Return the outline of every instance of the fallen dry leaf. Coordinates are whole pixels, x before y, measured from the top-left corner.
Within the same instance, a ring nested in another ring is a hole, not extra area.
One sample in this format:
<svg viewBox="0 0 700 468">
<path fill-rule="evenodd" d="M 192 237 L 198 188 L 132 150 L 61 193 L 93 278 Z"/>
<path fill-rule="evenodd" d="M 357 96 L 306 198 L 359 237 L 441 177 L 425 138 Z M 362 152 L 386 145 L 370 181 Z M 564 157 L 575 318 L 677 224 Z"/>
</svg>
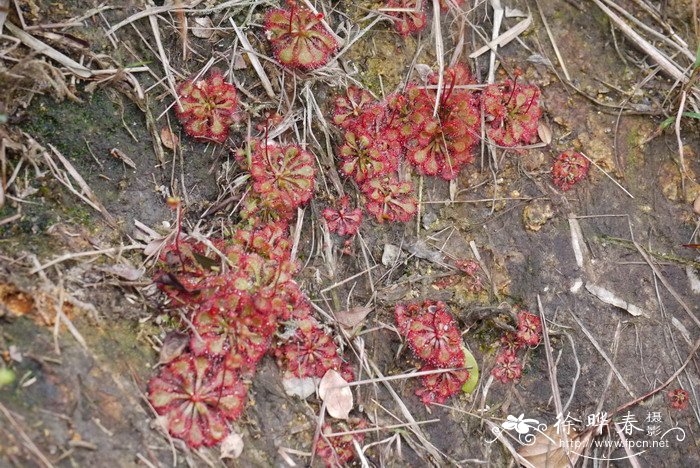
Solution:
<svg viewBox="0 0 700 468">
<path fill-rule="evenodd" d="M 165 337 L 160 352 L 158 364 L 160 365 L 167 364 L 177 357 L 181 355 L 183 351 L 189 342 L 189 335 L 177 332 L 168 332 Z"/>
<path fill-rule="evenodd" d="M 212 20 L 208 17 L 196 17 L 194 20 L 195 26 L 191 28 L 192 32 L 195 37 L 202 38 L 210 38 L 213 34 L 213 25 Z"/>
<path fill-rule="evenodd" d="M 319 385 L 319 396 L 325 402 L 327 411 L 330 416 L 337 419 L 348 419 L 349 413 L 353 407 L 353 393 L 344 378 L 336 371 L 331 369 L 326 372 Z"/>
<path fill-rule="evenodd" d="M 300 378 L 289 375 L 285 375 L 282 380 L 283 387 L 287 396 L 295 396 L 305 400 L 316 391 L 316 386 L 318 382 L 318 379 L 308 377 L 304 378 Z"/>
<path fill-rule="evenodd" d="M 642 309 L 637 306 L 626 301 L 618 296 L 614 293 L 600 286 L 589 283 L 588 282 L 585 286 L 589 292 L 597 297 L 602 301 L 606 303 L 625 310 L 635 317 L 640 315 L 644 316 L 645 315 Z"/>
<path fill-rule="evenodd" d="M 372 309 L 368 307 L 357 307 L 336 313 L 336 318 L 339 323 L 343 326 L 348 328 L 352 328 L 362 322 Z"/>
<path fill-rule="evenodd" d="M 179 137 L 175 134 L 167 127 L 163 127 L 160 134 L 161 140 L 163 145 L 167 148 L 173 150 L 179 143 Z"/>
<path fill-rule="evenodd" d="M 242 437 L 238 433 L 232 432 L 221 442 L 220 451 L 220 459 L 224 459 L 229 458 L 234 459 L 238 458 L 241 454 L 244 447 L 244 443 Z"/>
<path fill-rule="evenodd" d="M 570 459 L 572 466 L 575 466 L 578 459 L 592 441 L 593 431 L 588 431 L 579 434 L 574 428 L 568 428 L 569 432 L 567 438 L 568 446 L 572 448 L 567 453 L 564 449 L 565 445 L 560 435 L 557 431 L 557 427 L 553 426 L 544 431 L 535 434 L 534 442 L 528 445 L 523 445 L 517 450 L 518 454 L 530 463 L 537 468 L 568 468 Z"/>
<path fill-rule="evenodd" d="M 549 146 L 552 140 L 552 132 L 549 126 L 544 122 L 540 122 L 538 126 L 538 135 L 542 142 Z"/>
</svg>

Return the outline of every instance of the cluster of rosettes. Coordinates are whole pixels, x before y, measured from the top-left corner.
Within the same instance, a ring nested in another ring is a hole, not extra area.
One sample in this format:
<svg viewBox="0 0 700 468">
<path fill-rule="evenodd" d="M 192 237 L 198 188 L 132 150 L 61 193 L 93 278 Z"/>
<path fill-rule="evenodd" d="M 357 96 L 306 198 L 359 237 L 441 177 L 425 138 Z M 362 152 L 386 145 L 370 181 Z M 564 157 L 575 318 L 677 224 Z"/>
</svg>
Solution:
<svg viewBox="0 0 700 468">
<path fill-rule="evenodd" d="M 401 11 L 387 11 L 387 14 L 394 17 L 394 26 L 397 32 L 404 37 L 416 33 L 420 32 L 426 27 L 427 23 L 426 4 L 432 3 L 426 0 L 386 0 L 386 8 L 399 10 Z M 448 11 L 448 1 L 458 7 L 464 3 L 464 0 L 439 0 L 440 12 L 444 13 Z"/>
<path fill-rule="evenodd" d="M 539 103 L 540 91 L 538 87 L 533 85 L 524 85 L 517 82 L 522 73 L 520 70 L 516 70 L 515 79 L 490 85 L 482 93 L 482 104 L 487 125 L 486 129 L 488 137 L 499 146 L 508 147 L 531 144 L 537 142 L 539 120 L 542 113 Z"/>
<path fill-rule="evenodd" d="M 322 23 L 324 16 L 321 14 L 317 14 L 306 8 L 299 6 L 295 0 L 287 0 L 287 8 L 273 9 L 266 12 L 264 28 L 267 37 L 271 44 L 276 59 L 283 65 L 289 68 L 305 71 L 315 69 L 327 63 L 332 55 L 338 48 L 338 43 Z"/>
<path fill-rule="evenodd" d="M 232 84 L 225 82 L 222 73 L 218 70 L 212 70 L 206 78 L 185 81 L 178 86 L 177 90 L 178 96 L 175 108 L 178 119 L 182 124 L 186 133 L 194 138 L 222 143 L 227 139 L 230 127 L 235 121 L 235 116 L 238 105 L 236 88 Z"/>
<path fill-rule="evenodd" d="M 356 182 L 364 196 L 367 209 L 378 221 L 408 221 L 417 213 L 417 205 L 412 184 L 407 181 L 401 181 L 396 173 L 401 158 L 405 157 L 420 174 L 438 176 L 448 180 L 454 179 L 463 167 L 474 160 L 473 150 L 478 141 L 480 119 L 478 95 L 463 87 L 474 82 L 466 67 L 458 65 L 445 70 L 439 94 L 438 90 L 439 76 L 430 76 L 428 87 L 420 87 L 412 83 L 402 92 L 392 94 L 382 101 L 375 101 L 368 91 L 352 86 L 336 99 L 332 121 L 343 130 L 343 141 L 338 150 L 340 171 Z"/>
<path fill-rule="evenodd" d="M 526 346 L 536 347 L 540 342 L 542 337 L 542 330 L 541 319 L 535 315 L 521 309 L 517 316 L 518 322 L 516 332 L 506 332 L 500 339 L 500 349 L 497 355 L 496 363 L 491 372 L 492 376 L 503 383 L 514 382 L 519 381 L 522 375 L 522 364 L 516 353 Z"/>
<path fill-rule="evenodd" d="M 337 436 L 328 436 L 334 432 L 342 432 L 359 431 L 367 428 L 367 421 L 360 418 L 351 418 L 345 423 L 335 423 L 337 424 L 324 423 L 316 447 L 316 454 L 323 459 L 327 466 L 342 466 L 353 460 L 355 452 L 354 447 L 355 442 L 361 443 L 364 439 L 364 432 L 360 432 L 353 434 L 348 434 Z"/>
<path fill-rule="evenodd" d="M 407 343 L 414 353 L 424 364 L 420 370 L 427 371 L 457 368 L 456 370 L 428 374 L 421 377 L 422 385 L 416 392 L 424 404 L 438 403 L 442 404 L 451 396 L 458 393 L 463 384 L 469 379 L 469 371 L 461 368 L 465 366 L 465 355 L 460 332 L 452 316 L 443 302 L 427 300 L 421 303 L 399 304 L 395 306 L 395 319 L 399 333 L 406 338 Z"/>
<path fill-rule="evenodd" d="M 309 317 L 310 309 L 293 277 L 298 267 L 290 261 L 290 243 L 281 224 L 240 230 L 230 239 L 212 239 L 202 242 L 190 238 L 181 239 L 167 247 L 161 256 L 161 266 L 155 281 L 171 300 L 171 305 L 183 310 L 190 335 L 188 349 L 164 368 L 149 384 L 149 399 L 172 435 L 182 439 L 192 447 L 215 445 L 227 432 L 226 421 L 235 420 L 244 408 L 246 388 L 239 376 L 252 375 L 258 362 L 270 348 L 279 323 L 301 316 Z"/>
<path fill-rule="evenodd" d="M 552 167 L 552 176 L 553 182 L 561 191 L 567 191 L 573 187 L 576 183 L 587 176 L 590 166 L 590 161 L 581 154 L 576 152 L 572 148 L 560 154 Z"/>
<path fill-rule="evenodd" d="M 469 259 L 459 259 L 454 261 L 454 266 L 458 269 L 459 273 L 442 278 L 433 283 L 433 287 L 439 289 L 443 289 L 455 286 L 459 286 L 474 294 L 484 290 L 483 280 L 479 272 L 481 268 L 477 261 Z"/>
<path fill-rule="evenodd" d="M 252 183 L 252 189 L 242 204 L 241 217 L 249 221 L 251 225 L 263 225 L 270 222 L 288 223 L 296 214 L 296 209 L 306 203 L 313 197 L 316 173 L 314 156 L 297 145 L 279 145 L 255 138 L 246 148 L 237 150 L 236 155 L 239 165 L 250 172 Z"/>
</svg>

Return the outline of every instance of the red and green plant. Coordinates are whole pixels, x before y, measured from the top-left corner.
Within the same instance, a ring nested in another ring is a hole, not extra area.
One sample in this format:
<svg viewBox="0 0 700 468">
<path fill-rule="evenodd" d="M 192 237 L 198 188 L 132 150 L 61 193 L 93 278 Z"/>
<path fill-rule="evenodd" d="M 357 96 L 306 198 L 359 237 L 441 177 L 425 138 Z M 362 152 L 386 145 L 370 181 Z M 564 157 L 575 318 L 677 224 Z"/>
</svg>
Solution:
<svg viewBox="0 0 700 468">
<path fill-rule="evenodd" d="M 359 185 L 366 181 L 395 171 L 398 164 L 398 157 L 394 146 L 389 145 L 368 132 L 360 130 L 349 130 L 345 132 L 344 143 L 339 149 L 339 155 L 342 161 L 340 168 L 344 174 L 354 179 Z"/>
<path fill-rule="evenodd" d="M 420 371 L 429 371 L 445 369 L 444 372 L 431 373 L 421 376 L 422 386 L 415 392 L 424 404 L 438 403 L 442 404 L 451 396 L 457 393 L 468 379 L 470 375 L 468 369 L 463 369 L 466 360 L 460 332 L 453 318 L 444 302 L 427 300 L 406 304 L 397 304 L 393 312 L 399 333 L 406 338 L 407 343 L 415 355 L 425 363 Z"/>
<path fill-rule="evenodd" d="M 366 199 L 366 207 L 368 212 L 374 216 L 380 223 L 386 221 L 395 221 L 406 222 L 413 218 L 417 211 L 417 202 L 414 196 L 412 183 L 405 181 L 401 182 L 393 175 L 380 178 L 372 178 L 367 181 L 360 187 Z"/>
<path fill-rule="evenodd" d="M 668 398 L 670 407 L 677 410 L 683 410 L 687 408 L 689 404 L 689 392 L 685 390 L 679 388 L 670 391 L 666 394 Z"/>
<path fill-rule="evenodd" d="M 359 431 L 367 428 L 368 424 L 366 420 L 361 418 L 350 418 L 347 423 L 341 422 L 337 422 L 333 424 L 328 423 L 324 423 L 321 430 L 321 434 L 316 444 L 315 452 L 324 462 L 328 466 L 342 466 L 353 460 L 355 453 L 354 443 L 363 443 L 365 436 L 364 432 L 334 436 L 329 434 L 354 431 Z"/>
<path fill-rule="evenodd" d="M 522 365 L 519 359 L 514 353 L 507 351 L 502 351 L 497 356 L 496 363 L 491 372 L 492 376 L 503 383 L 514 382 L 518 382 L 522 375 Z"/>
<path fill-rule="evenodd" d="M 335 233 L 340 236 L 355 236 L 359 231 L 362 219 L 362 211 L 358 208 L 352 209 L 349 205 L 349 196 L 344 196 L 339 201 L 339 209 L 328 207 L 323 210 L 322 215 L 326 221 L 330 231 Z"/>
<path fill-rule="evenodd" d="M 457 87 L 472 84 L 474 80 L 466 67 L 459 65 L 445 70 L 443 78 L 444 82 L 439 98 L 436 90 L 425 88 L 413 99 L 414 112 L 421 114 L 422 127 L 413 134 L 417 136 L 408 140 L 407 158 L 417 169 L 419 173 L 427 175 L 438 175 L 447 180 L 454 179 L 462 168 L 474 160 L 473 149 L 477 145 L 480 122 L 480 115 L 477 94 Z M 438 85 L 439 79 L 438 75 L 432 75 L 429 81 L 433 86 Z M 437 113 L 433 114 L 435 103 L 438 99 Z"/>
<path fill-rule="evenodd" d="M 293 208 L 299 207 L 309 201 L 313 195 L 316 173 L 314 156 L 297 145 L 281 146 L 259 142 L 255 144 L 251 154 L 250 173 L 253 180 L 253 190 L 261 195 L 274 197 L 278 194 L 291 202 Z"/>
<path fill-rule="evenodd" d="M 578 182 L 587 176 L 590 166 L 590 161 L 581 154 L 576 152 L 572 148 L 560 154 L 554 163 L 551 170 L 552 174 L 553 182 L 561 191 L 568 191 Z"/>
<path fill-rule="evenodd" d="M 332 369 L 340 371 L 343 365 L 343 361 L 338 352 L 337 347 L 330 334 L 325 331 L 315 319 L 308 317 L 308 318 L 296 321 L 291 325 L 296 328 L 291 337 L 279 343 L 275 348 L 274 353 L 280 367 L 295 377 L 313 377 L 322 378 L 328 370 Z"/>
<path fill-rule="evenodd" d="M 331 33 L 327 30 L 322 21 L 324 17 L 322 14 L 316 14 L 310 10 L 300 6 L 293 0 L 288 0 L 288 8 L 271 9 L 266 13 L 264 28 L 276 58 L 281 64 L 289 68 L 303 70 L 312 70 L 326 64 L 338 47 L 338 43 Z"/>
<path fill-rule="evenodd" d="M 541 319 L 537 316 L 525 310 L 519 310 L 517 314 L 517 327 L 515 332 L 511 331 L 504 333 L 499 340 L 499 349 L 496 358 L 496 363 L 491 373 L 495 378 L 503 383 L 513 382 L 517 382 L 520 378 L 522 374 L 522 364 L 516 353 L 527 346 L 536 346 L 542 341 L 542 326 Z"/>
<path fill-rule="evenodd" d="M 522 85 L 517 82 L 522 73 L 516 69 L 515 79 L 487 86 L 482 95 L 482 106 L 484 110 L 487 127 L 487 134 L 496 144 L 506 147 L 510 147 L 535 143 L 538 137 L 538 131 L 539 119 L 542 113 L 539 103 L 540 91 L 538 87 L 533 85 Z"/>
<path fill-rule="evenodd" d="M 424 6 L 427 0 L 389 0 L 385 3 L 387 8 L 400 9 L 413 11 L 395 11 L 397 12 L 388 11 L 387 14 L 395 18 L 394 23 L 394 28 L 400 35 L 405 37 L 423 31 L 427 24 L 427 16 Z"/>
<path fill-rule="evenodd" d="M 541 319 L 535 315 L 523 310 L 518 313 L 518 321 L 516 337 L 523 345 L 532 346 L 536 346 L 540 343 L 542 336 L 542 328 Z"/>
<path fill-rule="evenodd" d="M 349 129 L 357 127 L 364 128 L 371 128 L 370 123 L 380 118 L 383 113 L 383 109 L 376 102 L 372 96 L 367 90 L 355 86 L 351 86 L 346 89 L 345 94 L 337 96 L 334 102 L 334 110 L 332 118 L 334 124 L 344 129 Z"/>
<path fill-rule="evenodd" d="M 163 419 L 166 428 L 172 436 L 182 439 L 192 448 L 214 445 L 225 437 L 228 433 L 227 421 L 233 421 L 243 413 L 247 393 L 247 389 L 236 372 L 228 368 L 220 362 L 209 357 L 196 357 L 189 354 L 183 354 L 161 369 L 159 375 L 151 379 L 148 386 L 148 397 L 152 406 Z"/>
<path fill-rule="evenodd" d="M 222 144 L 227 139 L 230 127 L 235 121 L 235 117 L 238 105 L 237 92 L 233 85 L 224 81 L 223 74 L 217 70 L 212 70 L 207 77 L 194 80 L 188 80 L 180 84 L 177 88 L 178 99 L 175 108 L 177 117 L 183 126 L 187 134 L 195 138 L 209 140 Z"/>
</svg>

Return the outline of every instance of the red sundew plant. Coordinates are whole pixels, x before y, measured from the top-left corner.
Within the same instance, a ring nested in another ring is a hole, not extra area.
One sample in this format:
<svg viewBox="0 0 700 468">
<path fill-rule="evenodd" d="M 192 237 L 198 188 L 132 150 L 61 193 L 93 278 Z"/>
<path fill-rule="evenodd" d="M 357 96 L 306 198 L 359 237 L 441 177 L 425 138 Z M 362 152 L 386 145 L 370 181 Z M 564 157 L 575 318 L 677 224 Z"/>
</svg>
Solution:
<svg viewBox="0 0 700 468">
<path fill-rule="evenodd" d="M 448 371 L 440 373 L 429 374 L 421 376 L 422 387 L 416 390 L 416 395 L 420 397 L 422 402 L 426 405 L 434 403 L 443 404 L 450 397 L 458 393 L 464 384 L 469 378 L 470 374 L 465 368 L 460 370 Z M 425 365 L 419 371 L 429 371 L 439 369 L 431 365 Z M 462 361 L 455 363 L 455 366 L 460 367 L 464 365 L 464 358 Z"/>
<path fill-rule="evenodd" d="M 182 439 L 192 448 L 214 445 L 228 434 L 227 421 L 232 421 L 238 418 L 243 411 L 247 394 L 247 388 L 238 377 L 237 373 L 206 357 L 194 357 L 188 354 L 184 354 L 170 363 L 160 371 L 159 375 L 151 379 L 148 385 L 148 398 L 155 411 L 164 418 L 165 425 L 172 436 Z"/>
<path fill-rule="evenodd" d="M 329 230 L 341 236 L 355 236 L 359 231 L 362 219 L 362 212 L 360 208 L 351 209 L 349 206 L 349 196 L 344 196 L 339 201 L 340 207 L 337 209 L 328 207 L 323 210 L 322 214 L 327 223 Z"/>
<path fill-rule="evenodd" d="M 279 192 L 274 192 L 265 194 L 261 194 L 251 191 L 247 195 L 241 204 L 239 215 L 243 220 L 247 221 L 249 226 L 253 227 L 268 224 L 280 224 L 286 228 L 296 214 L 296 208 L 293 203 L 291 198 L 287 193 Z"/>
<path fill-rule="evenodd" d="M 440 10 L 444 13 L 448 11 L 449 9 L 450 4 L 452 4 L 457 7 L 459 7 L 463 4 L 465 0 L 439 0 Z"/>
<path fill-rule="evenodd" d="M 238 105 L 237 93 L 236 89 L 232 84 L 225 82 L 222 73 L 217 70 L 212 70 L 207 78 L 185 81 L 177 87 L 178 99 L 175 108 L 178 119 L 184 127 L 186 133 L 195 138 L 209 140 L 219 143 L 223 143 L 227 139 L 230 127 L 235 121 L 235 115 Z"/>
<path fill-rule="evenodd" d="M 273 223 L 254 226 L 247 226 L 241 229 L 237 229 L 233 235 L 233 242 L 248 252 L 255 253 L 268 260 L 282 261 L 289 260 L 291 249 L 291 243 L 288 237 L 287 227 L 283 222 Z"/>
<path fill-rule="evenodd" d="M 270 197 L 275 198 L 279 195 L 292 203 L 291 208 L 295 209 L 307 202 L 313 197 L 316 173 L 314 156 L 297 145 L 290 145 L 282 146 L 254 141 L 251 146 L 249 171 L 253 180 L 253 190 L 265 198 Z M 239 161 L 246 157 L 245 153 L 240 150 Z"/>
<path fill-rule="evenodd" d="M 355 456 L 354 441 L 362 443 L 365 437 L 365 433 L 348 434 L 340 436 L 327 437 L 326 435 L 339 432 L 346 432 L 366 429 L 368 426 L 367 420 L 360 418 L 350 418 L 347 423 L 336 423 L 334 426 L 329 423 L 324 423 L 322 429 L 322 434 L 319 438 L 316 445 L 315 452 L 324 462 L 328 466 L 342 466 L 353 460 Z"/>
<path fill-rule="evenodd" d="M 492 376 L 503 383 L 514 382 L 519 381 L 522 375 L 522 364 L 515 354 L 507 351 L 502 351 L 497 356 L 496 364 L 491 371 Z"/>
<path fill-rule="evenodd" d="M 358 126 L 367 128 L 368 121 L 380 118 L 383 113 L 382 107 L 376 105 L 376 102 L 372 96 L 367 90 L 354 86 L 349 86 L 344 95 L 336 96 L 334 112 L 332 119 L 333 123 L 341 128 L 348 129 Z"/>
<path fill-rule="evenodd" d="M 521 73 L 517 71 L 515 80 L 508 80 L 504 83 L 489 85 L 482 93 L 482 106 L 484 110 L 487 123 L 487 135 L 498 145 L 508 147 L 535 143 L 538 137 L 537 129 L 542 112 L 539 105 L 540 91 L 537 86 L 524 85 L 518 84 L 517 80 Z"/>
<path fill-rule="evenodd" d="M 581 154 L 576 152 L 572 148 L 560 154 L 552 167 L 552 174 L 553 182 L 561 191 L 567 191 L 573 187 L 576 183 L 587 176 L 590 166 L 590 161 Z"/>
<path fill-rule="evenodd" d="M 541 319 L 535 315 L 525 311 L 520 311 L 518 314 L 518 323 L 516 336 L 518 340 L 525 345 L 532 346 L 537 346 L 542 338 L 542 328 Z"/>
<path fill-rule="evenodd" d="M 685 390 L 679 388 L 668 392 L 667 395 L 669 402 L 670 407 L 677 410 L 683 410 L 687 408 L 689 404 L 689 393 Z"/>
<path fill-rule="evenodd" d="M 343 173 L 352 178 L 359 184 L 382 175 L 395 171 L 398 165 L 398 156 L 392 147 L 368 132 L 357 129 L 346 131 L 344 138 L 344 143 L 338 150 L 342 163 L 340 168 Z"/>
<path fill-rule="evenodd" d="M 269 349 L 271 338 L 277 327 L 275 316 L 260 310 L 254 306 L 252 298 L 245 297 L 237 301 L 236 307 L 232 309 L 202 309 L 193 316 L 192 323 L 196 334 L 192 334 L 190 341 L 190 348 L 195 355 L 222 356 L 228 354 L 235 355 L 236 359 L 227 361 L 236 369 L 252 369 Z M 228 296 L 237 296 L 233 294 Z"/>
<path fill-rule="evenodd" d="M 461 335 L 451 314 L 442 306 L 437 304 L 411 320 L 406 335 L 407 342 L 416 356 L 429 364 L 442 368 L 459 366 L 464 360 Z"/>
<path fill-rule="evenodd" d="M 501 337 L 499 341 L 501 346 L 501 352 L 508 352 L 514 354 L 518 351 L 524 347 L 524 344 L 519 338 L 515 332 L 505 332 Z"/>
<path fill-rule="evenodd" d="M 386 97 L 386 122 L 385 126 L 382 130 L 386 140 L 403 147 L 411 140 L 416 139 L 426 122 L 432 118 L 432 111 L 427 111 L 415 112 L 415 102 L 422 96 L 425 91 L 413 84 L 409 84 L 406 88 L 403 93 L 394 93 Z"/>
<path fill-rule="evenodd" d="M 444 84 L 440 97 L 437 116 L 432 117 L 436 98 L 436 91 L 429 89 L 424 90 L 416 96 L 413 102 L 415 113 L 422 114 L 425 123 L 417 133 L 417 137 L 408 143 L 407 159 L 416 167 L 419 173 L 429 175 L 438 175 L 447 180 L 455 179 L 462 167 L 474 161 L 473 150 L 478 141 L 480 118 L 477 95 L 467 90 L 454 88 L 458 86 L 474 83 L 471 75 L 466 67 L 460 65 L 446 70 L 444 74 Z M 434 85 L 438 83 L 438 76 L 432 76 L 430 82 Z"/>
<path fill-rule="evenodd" d="M 396 304 L 394 312 L 394 316 L 398 331 L 403 337 L 408 333 L 411 322 L 425 312 L 431 313 L 440 308 L 445 308 L 447 307 L 445 303 L 440 301 L 434 301 L 427 300 L 422 303 L 417 302 L 405 304 Z"/>
<path fill-rule="evenodd" d="M 295 377 L 314 377 L 321 378 L 330 369 L 340 370 L 343 364 L 336 345 L 330 335 L 322 329 L 316 320 L 312 318 L 296 321 L 296 330 L 290 338 L 276 346 L 274 352 L 280 367 L 285 369 Z"/>
<path fill-rule="evenodd" d="M 275 57 L 283 65 L 289 68 L 303 70 L 313 70 L 329 62 L 331 55 L 339 48 L 336 40 L 325 27 L 322 22 L 324 16 L 297 5 L 296 1 L 289 0 L 287 9 L 273 9 L 267 12 L 264 26 L 266 34 L 272 46 Z"/>
<path fill-rule="evenodd" d="M 401 36 L 405 37 L 424 30 L 427 24 L 427 16 L 424 7 L 427 0 L 423 0 L 420 9 L 418 4 L 419 0 L 389 0 L 385 3 L 387 8 L 392 8 L 410 10 L 414 11 L 385 12 L 389 15 L 395 18 L 394 23 L 394 28 Z"/>
<path fill-rule="evenodd" d="M 395 175 L 381 178 L 373 178 L 365 182 L 361 187 L 366 199 L 366 208 L 380 223 L 386 221 L 393 221 L 406 222 L 412 219 L 417 212 L 417 202 L 414 196 L 413 186 L 409 181 L 399 182 Z"/>
</svg>

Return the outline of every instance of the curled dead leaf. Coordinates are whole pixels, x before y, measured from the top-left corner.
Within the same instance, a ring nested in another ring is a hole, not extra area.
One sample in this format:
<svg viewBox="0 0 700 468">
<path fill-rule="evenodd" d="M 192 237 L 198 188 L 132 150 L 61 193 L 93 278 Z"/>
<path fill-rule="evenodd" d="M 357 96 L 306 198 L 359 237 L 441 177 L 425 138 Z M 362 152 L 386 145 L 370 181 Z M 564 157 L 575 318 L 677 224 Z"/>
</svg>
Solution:
<svg viewBox="0 0 700 468">
<path fill-rule="evenodd" d="M 536 433 L 531 443 L 521 446 L 517 451 L 517 453 L 536 468 L 568 468 L 570 459 L 571 466 L 575 466 L 578 459 L 583 454 L 593 438 L 593 432 L 589 430 L 580 433 L 572 427 L 568 429 L 566 444 L 556 426 L 552 426 L 544 431 Z M 569 446 L 569 451 L 564 449 Z"/>
<path fill-rule="evenodd" d="M 357 307 L 336 313 L 336 318 L 339 323 L 343 326 L 348 328 L 352 328 L 361 323 L 365 318 L 372 310 L 372 308 L 366 307 Z"/>
<path fill-rule="evenodd" d="M 194 22 L 195 26 L 191 28 L 192 32 L 195 37 L 208 39 L 212 36 L 214 31 L 214 27 L 212 21 L 209 17 L 195 17 Z"/>
<path fill-rule="evenodd" d="M 173 150 L 179 143 L 179 137 L 175 134 L 167 127 L 162 127 L 160 135 L 162 144 L 167 148 Z"/>
<path fill-rule="evenodd" d="M 693 205 L 693 210 L 696 214 L 700 215 L 700 193 L 695 199 Z"/>
<path fill-rule="evenodd" d="M 549 146 L 552 140 L 552 132 L 549 126 L 544 122 L 540 122 L 538 126 L 538 135 L 542 142 Z"/>
<path fill-rule="evenodd" d="M 319 396 L 325 402 L 327 411 L 330 416 L 337 419 L 348 419 L 349 414 L 353 407 L 353 394 L 346 380 L 336 371 L 331 369 L 326 372 L 319 385 Z"/>
<path fill-rule="evenodd" d="M 166 335 L 161 347 L 158 364 L 163 365 L 169 363 L 177 357 L 180 356 L 189 342 L 189 335 L 178 332 L 168 332 Z"/>
<path fill-rule="evenodd" d="M 232 432 L 221 442 L 220 451 L 220 459 L 224 459 L 229 458 L 234 459 L 238 458 L 241 454 L 244 447 L 244 443 L 242 437 L 238 433 Z"/>
</svg>

